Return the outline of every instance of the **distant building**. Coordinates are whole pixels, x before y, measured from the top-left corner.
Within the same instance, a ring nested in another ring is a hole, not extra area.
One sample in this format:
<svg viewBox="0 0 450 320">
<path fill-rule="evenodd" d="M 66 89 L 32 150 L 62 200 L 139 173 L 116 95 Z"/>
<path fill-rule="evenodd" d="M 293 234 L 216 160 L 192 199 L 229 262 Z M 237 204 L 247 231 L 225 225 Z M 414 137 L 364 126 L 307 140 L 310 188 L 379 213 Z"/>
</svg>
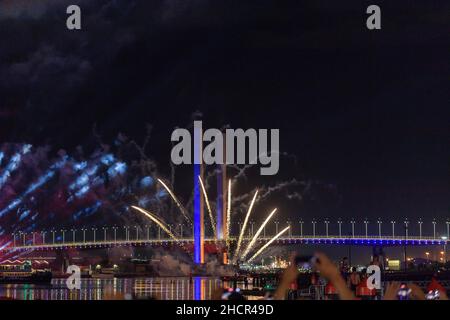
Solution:
<svg viewBox="0 0 450 320">
<path fill-rule="evenodd" d="M 389 260 L 388 263 L 388 270 L 395 271 L 399 271 L 401 268 L 401 264 L 400 260 Z"/>
</svg>

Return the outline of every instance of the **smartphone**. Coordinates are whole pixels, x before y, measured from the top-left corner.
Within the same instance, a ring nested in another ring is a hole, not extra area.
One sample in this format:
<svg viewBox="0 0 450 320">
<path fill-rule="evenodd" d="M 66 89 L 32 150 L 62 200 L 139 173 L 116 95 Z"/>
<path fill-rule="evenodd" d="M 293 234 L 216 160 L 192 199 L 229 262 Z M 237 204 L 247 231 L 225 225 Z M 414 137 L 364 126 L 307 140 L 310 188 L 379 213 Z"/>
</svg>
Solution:
<svg viewBox="0 0 450 320">
<path fill-rule="evenodd" d="M 296 265 L 298 269 L 311 270 L 312 270 L 315 265 L 317 258 L 314 256 L 296 256 L 294 262 L 295 260 L 295 265 Z"/>
<path fill-rule="evenodd" d="M 297 280 L 296 279 L 298 289 L 306 289 L 310 287 L 312 283 L 312 277 L 313 269 L 315 265 L 316 261 L 316 257 L 314 256 L 296 256 L 294 261 L 297 268 L 301 271 L 303 271 L 298 273 Z"/>
</svg>

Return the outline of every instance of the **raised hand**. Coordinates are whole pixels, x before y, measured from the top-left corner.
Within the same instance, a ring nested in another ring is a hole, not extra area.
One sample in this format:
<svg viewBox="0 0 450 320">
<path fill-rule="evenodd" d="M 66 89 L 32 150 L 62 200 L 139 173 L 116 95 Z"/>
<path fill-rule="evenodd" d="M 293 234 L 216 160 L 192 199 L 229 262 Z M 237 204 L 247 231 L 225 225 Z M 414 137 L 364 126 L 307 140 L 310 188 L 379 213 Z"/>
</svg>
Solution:
<svg viewBox="0 0 450 320">
<path fill-rule="evenodd" d="M 398 282 L 393 281 L 393 282 L 388 283 L 383 299 L 384 300 L 397 300 L 397 295 L 398 291 L 400 288 L 400 283 Z"/>
<path fill-rule="evenodd" d="M 355 298 L 353 293 L 347 286 L 345 281 L 341 275 L 338 268 L 334 264 L 325 254 L 321 253 L 316 253 L 315 256 L 317 259 L 315 267 L 320 273 L 324 277 L 330 281 L 336 289 L 338 293 L 341 300 L 354 300 Z"/>
<path fill-rule="evenodd" d="M 296 268 L 295 261 L 296 253 L 292 253 L 290 259 L 290 264 L 284 271 L 279 284 L 274 294 L 274 299 L 279 300 L 283 300 L 285 297 L 287 289 L 288 290 L 291 283 L 297 279 L 298 273 L 297 266 Z"/>
</svg>

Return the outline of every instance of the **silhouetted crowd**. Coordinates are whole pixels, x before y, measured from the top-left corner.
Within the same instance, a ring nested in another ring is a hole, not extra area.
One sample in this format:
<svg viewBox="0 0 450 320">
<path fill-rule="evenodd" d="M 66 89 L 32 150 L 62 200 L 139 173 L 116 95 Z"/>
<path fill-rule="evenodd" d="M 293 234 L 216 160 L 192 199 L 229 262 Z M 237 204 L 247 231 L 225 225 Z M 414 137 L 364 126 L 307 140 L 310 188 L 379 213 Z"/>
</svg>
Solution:
<svg viewBox="0 0 450 320">
<path fill-rule="evenodd" d="M 448 300 L 448 296 L 446 290 L 439 282 L 434 275 L 427 287 L 425 292 L 416 284 L 412 282 L 400 282 L 394 281 L 385 283 L 384 290 L 368 285 L 369 276 L 365 269 L 360 272 L 354 267 L 349 267 L 348 259 L 344 257 L 339 266 L 335 265 L 324 253 L 316 253 L 314 256 L 313 272 L 310 274 L 311 280 L 308 284 L 312 286 L 319 284 L 318 277 L 324 281 L 324 299 L 331 299 L 352 300 L 371 299 L 394 300 Z M 288 294 L 294 290 L 305 289 L 299 283 L 300 274 L 293 255 L 291 258 L 290 264 L 283 273 L 278 286 L 272 298 L 282 300 L 293 297 Z M 377 266 L 383 271 L 378 256 L 374 256 L 370 264 Z M 296 297 L 301 299 L 306 297 Z"/>
</svg>

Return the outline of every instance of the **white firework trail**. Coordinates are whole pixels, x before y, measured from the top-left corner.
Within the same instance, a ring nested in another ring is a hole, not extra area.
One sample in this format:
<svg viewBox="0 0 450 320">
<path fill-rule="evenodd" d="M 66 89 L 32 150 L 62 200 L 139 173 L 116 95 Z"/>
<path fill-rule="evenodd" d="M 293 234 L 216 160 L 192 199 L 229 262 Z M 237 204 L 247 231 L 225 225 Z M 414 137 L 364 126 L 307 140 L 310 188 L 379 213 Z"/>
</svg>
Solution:
<svg viewBox="0 0 450 320">
<path fill-rule="evenodd" d="M 275 208 L 269 215 L 265 220 L 257 231 L 245 250 L 242 256 L 242 260 L 244 260 L 254 245 L 258 237 L 261 233 L 266 225 L 275 213 L 277 210 L 277 208 Z"/>
<path fill-rule="evenodd" d="M 203 192 L 207 208 L 210 220 L 214 234 L 215 239 L 217 240 L 217 235 L 215 223 L 214 219 L 210 205 L 206 190 L 204 186 L 203 182 L 200 176 L 198 176 L 198 177 L 202 191 Z"/>
<path fill-rule="evenodd" d="M 243 223 L 242 229 L 239 236 L 235 253 L 234 254 L 233 261 L 232 259 L 233 264 L 236 262 L 240 249 L 241 244 L 246 228 L 251 212 L 257 196 L 258 192 L 258 190 L 256 190 L 256 191 L 250 205 Z"/>
<path fill-rule="evenodd" d="M 289 226 L 288 226 L 276 235 L 268 242 L 255 253 L 247 262 L 248 263 L 250 263 L 252 261 L 259 255 L 273 242 L 277 239 L 283 234 L 291 227 Z"/>
<path fill-rule="evenodd" d="M 179 242 L 179 240 L 166 226 L 163 222 L 158 220 L 153 214 L 146 210 L 136 206 L 130 206 L 134 209 L 144 214 L 159 226 L 160 226 L 162 230 L 163 230 L 173 239 L 178 242 Z"/>
<path fill-rule="evenodd" d="M 192 225 L 192 221 L 189 217 L 186 210 L 182 205 L 178 199 L 168 186 L 160 179 L 158 177 L 157 181 L 165 188 L 172 198 L 188 222 Z"/>
</svg>

